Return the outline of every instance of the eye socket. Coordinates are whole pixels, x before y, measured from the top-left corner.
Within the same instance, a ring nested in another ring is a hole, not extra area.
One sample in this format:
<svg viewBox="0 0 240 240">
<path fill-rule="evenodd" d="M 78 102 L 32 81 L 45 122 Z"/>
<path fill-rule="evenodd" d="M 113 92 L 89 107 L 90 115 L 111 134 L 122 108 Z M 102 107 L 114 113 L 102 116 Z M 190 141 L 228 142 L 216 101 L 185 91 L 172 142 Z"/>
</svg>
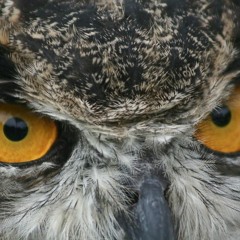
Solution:
<svg viewBox="0 0 240 240">
<path fill-rule="evenodd" d="M 40 159 L 48 152 L 55 142 L 57 138 L 57 127 L 55 122 L 45 117 L 40 116 L 36 114 L 21 106 L 12 104 L 6 104 L 0 103 L 0 162 L 7 163 L 24 163 Z"/>
<path fill-rule="evenodd" d="M 226 104 L 213 110 L 211 114 L 197 126 L 197 129 L 195 134 L 196 138 L 202 142 L 206 147 L 215 151 L 227 154 L 240 152 L 240 87 L 236 87 L 236 88 L 230 98 Z"/>
</svg>

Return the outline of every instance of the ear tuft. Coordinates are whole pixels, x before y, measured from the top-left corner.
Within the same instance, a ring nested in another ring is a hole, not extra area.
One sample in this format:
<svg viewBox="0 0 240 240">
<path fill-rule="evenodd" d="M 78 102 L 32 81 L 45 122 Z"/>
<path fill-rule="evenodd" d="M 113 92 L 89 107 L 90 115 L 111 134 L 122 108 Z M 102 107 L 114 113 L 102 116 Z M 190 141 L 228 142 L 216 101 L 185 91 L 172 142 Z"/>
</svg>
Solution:
<svg viewBox="0 0 240 240">
<path fill-rule="evenodd" d="M 17 25 L 22 21 L 23 21 L 29 17 L 35 10 L 38 10 L 43 7 L 52 0 L 32 0 L 34 1 L 28 0 L 0 0 L 0 45 L 7 46 L 9 42 L 9 32 L 14 28 L 12 27 Z"/>
</svg>

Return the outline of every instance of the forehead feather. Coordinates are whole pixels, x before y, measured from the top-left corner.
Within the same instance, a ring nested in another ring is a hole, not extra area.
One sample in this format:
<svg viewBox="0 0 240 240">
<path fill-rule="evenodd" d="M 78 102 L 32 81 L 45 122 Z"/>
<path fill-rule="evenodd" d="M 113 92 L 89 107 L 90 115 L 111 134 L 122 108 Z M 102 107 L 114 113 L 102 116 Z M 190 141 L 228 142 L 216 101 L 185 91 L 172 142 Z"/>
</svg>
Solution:
<svg viewBox="0 0 240 240">
<path fill-rule="evenodd" d="M 234 12 L 221 1 L 189 1 L 185 0 L 177 1 L 168 0 L 162 1 L 113 0 L 81 1 L 38 1 L 34 4 L 24 4 L 24 0 L 19 0 L 12 4 L 17 11 L 10 8 L 5 8 L 5 14 L 18 14 L 15 22 L 11 24 L 16 26 L 10 30 L 9 45 L 13 50 L 12 59 L 17 66 L 27 100 L 36 102 L 43 105 L 57 106 L 57 110 L 68 114 L 83 121 L 100 122 L 128 121 L 140 117 L 156 116 L 173 108 L 178 112 L 191 110 L 192 106 L 202 102 L 207 94 L 212 94 L 205 87 L 211 85 L 219 88 L 218 94 L 210 107 L 217 102 L 222 90 L 233 76 L 219 77 L 233 60 L 236 52 L 233 46 L 229 43 L 235 29 L 234 20 Z"/>
</svg>

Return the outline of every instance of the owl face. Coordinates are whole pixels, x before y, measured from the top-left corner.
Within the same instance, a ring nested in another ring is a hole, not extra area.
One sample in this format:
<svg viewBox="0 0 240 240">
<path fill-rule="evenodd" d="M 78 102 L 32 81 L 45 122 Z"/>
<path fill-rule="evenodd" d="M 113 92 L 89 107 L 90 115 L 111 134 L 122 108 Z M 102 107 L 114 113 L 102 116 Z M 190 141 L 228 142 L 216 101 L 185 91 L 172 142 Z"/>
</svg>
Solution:
<svg viewBox="0 0 240 240">
<path fill-rule="evenodd" d="M 37 0 L 31 3 L 23 0 L 0 0 L 0 203 L 0 239 L 40 239 L 59 240 L 78 239 L 85 240 L 104 239 L 185 240 L 238 239 L 240 219 L 239 210 L 240 191 L 239 164 L 240 141 L 239 92 L 239 2 L 231 0 L 170 1 L 118 0 L 93 0 L 78 1 Z"/>
</svg>

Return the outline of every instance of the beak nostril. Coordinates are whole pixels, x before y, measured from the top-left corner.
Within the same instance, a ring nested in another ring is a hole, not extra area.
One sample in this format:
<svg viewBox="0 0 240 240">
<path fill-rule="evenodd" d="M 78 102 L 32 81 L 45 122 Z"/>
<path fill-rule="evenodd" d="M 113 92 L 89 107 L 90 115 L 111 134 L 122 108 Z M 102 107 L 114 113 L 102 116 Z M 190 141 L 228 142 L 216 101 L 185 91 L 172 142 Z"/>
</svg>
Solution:
<svg viewBox="0 0 240 240">
<path fill-rule="evenodd" d="M 166 200 L 167 198 L 168 200 L 168 197 L 169 185 L 166 185 L 168 186 L 164 189 L 163 194 Z"/>
<path fill-rule="evenodd" d="M 138 203 L 139 199 L 139 191 L 131 189 L 128 189 L 128 191 L 126 191 L 126 197 L 127 205 L 131 207 L 133 207 Z"/>
</svg>

